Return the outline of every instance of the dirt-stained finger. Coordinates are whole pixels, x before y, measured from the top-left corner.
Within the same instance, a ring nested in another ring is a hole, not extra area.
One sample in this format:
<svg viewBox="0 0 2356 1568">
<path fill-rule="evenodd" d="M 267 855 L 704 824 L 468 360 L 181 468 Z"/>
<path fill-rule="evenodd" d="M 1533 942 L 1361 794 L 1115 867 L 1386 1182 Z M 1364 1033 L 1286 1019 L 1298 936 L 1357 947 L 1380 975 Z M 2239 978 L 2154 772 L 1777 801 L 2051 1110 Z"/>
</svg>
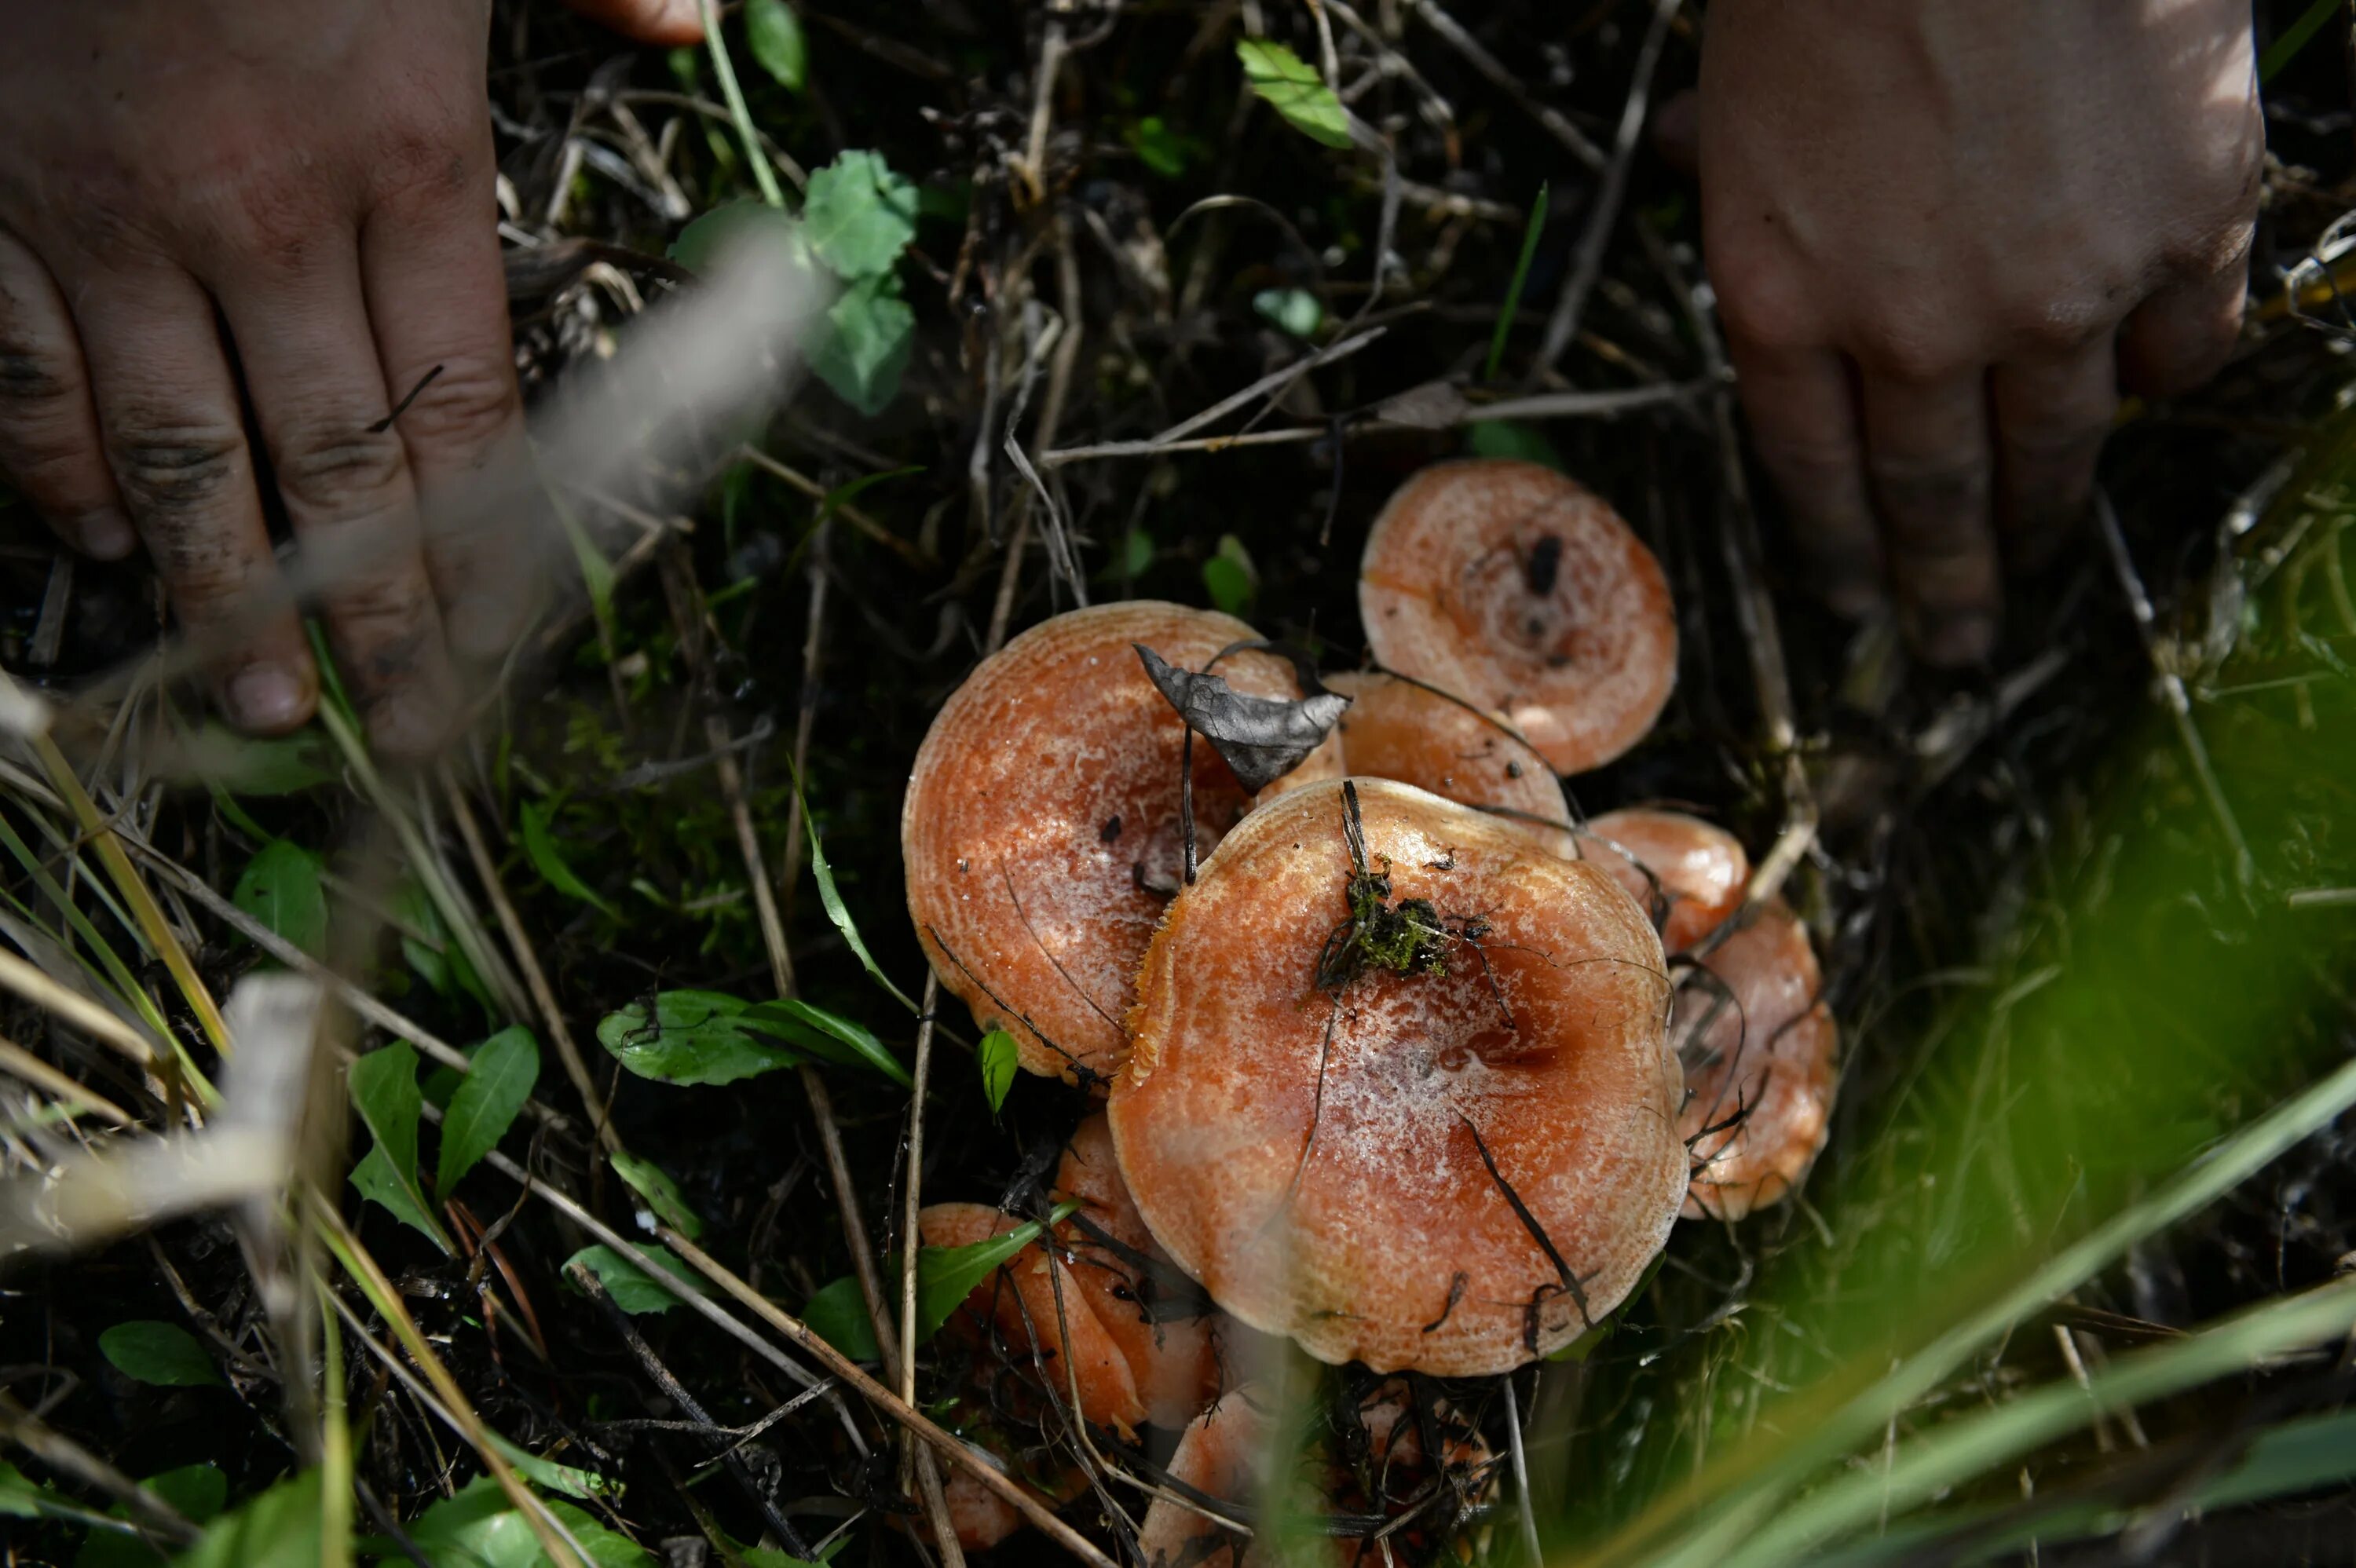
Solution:
<svg viewBox="0 0 2356 1568">
<path fill-rule="evenodd" d="M 1930 380 L 1868 372 L 1861 389 L 1867 464 L 1888 557 L 1890 579 L 1907 640 L 1926 661 L 1949 666 L 1971 663 L 1988 655 L 1996 636 L 2003 600 L 1990 506 L 1991 459 L 1984 374 L 1975 369 Z"/>
<path fill-rule="evenodd" d="M 16 237 L 0 229 L 0 467 L 63 540 L 92 556 L 111 560 L 128 554 L 138 542 L 106 464 L 81 347 L 69 309 L 45 262 Z"/>
<path fill-rule="evenodd" d="M 452 710 L 453 686 L 435 597 L 422 559 L 415 496 L 403 442 L 384 422 L 391 409 L 361 293 L 356 241 L 325 225 L 297 270 L 262 271 L 243 264 L 214 281 L 272 462 L 271 472 L 308 570 L 320 572 L 317 602 L 343 679 L 378 748 L 397 756 L 423 755 L 442 740 Z"/>
<path fill-rule="evenodd" d="M 160 264 L 134 272 L 110 272 L 92 276 L 78 292 L 76 324 L 84 348 L 104 451 L 118 491 L 167 585 L 176 614 L 190 635 L 215 654 L 212 668 L 219 699 L 232 722 L 255 732 L 278 733 L 302 724 L 316 706 L 316 675 L 292 606 L 278 600 L 278 571 L 268 538 L 237 393 L 216 327 L 213 301 L 189 274 Z"/>
<path fill-rule="evenodd" d="M 1789 350 L 1754 347 L 1734 336 L 1729 346 L 1758 457 L 1775 483 L 1803 548 L 1812 556 L 1821 593 L 1837 612 L 1862 614 L 1880 600 L 1884 558 L 1867 487 L 1858 412 L 1846 363 L 1831 349 Z"/>
<path fill-rule="evenodd" d="M 1996 522 L 2005 565 L 2015 572 L 2033 570 L 2046 563 L 2085 515 L 2099 457 L 2118 408 L 2114 344 L 2106 335 L 2072 352 L 2001 364 L 1991 372 L 1989 400 L 1995 421 L 1997 462 Z"/>
</svg>

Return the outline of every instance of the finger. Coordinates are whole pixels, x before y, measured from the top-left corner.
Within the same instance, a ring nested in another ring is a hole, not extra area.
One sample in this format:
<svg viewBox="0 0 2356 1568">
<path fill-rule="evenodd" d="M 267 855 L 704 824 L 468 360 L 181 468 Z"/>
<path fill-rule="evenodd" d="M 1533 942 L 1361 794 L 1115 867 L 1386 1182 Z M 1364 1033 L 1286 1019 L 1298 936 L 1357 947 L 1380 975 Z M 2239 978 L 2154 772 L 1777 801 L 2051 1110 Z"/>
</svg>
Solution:
<svg viewBox="0 0 2356 1568">
<path fill-rule="evenodd" d="M 161 266 L 134 273 L 105 273 L 91 281 L 77 313 L 104 450 L 119 494 L 166 583 L 177 618 L 200 645 L 220 645 L 213 666 L 220 700 L 233 723 L 259 732 L 283 732 L 306 720 L 316 706 L 316 677 L 291 604 L 263 609 L 278 591 L 278 574 L 265 528 L 236 391 L 217 330 L 212 300 L 186 272 Z"/>
<path fill-rule="evenodd" d="M 1990 400 L 1997 431 L 1997 535 L 2005 563 L 2018 571 L 2043 565 L 2085 513 L 2102 446 L 2114 422 L 2118 404 L 2115 346 L 2106 335 L 2068 353 L 1999 365 L 1990 375 Z"/>
<path fill-rule="evenodd" d="M 2246 270 L 2237 265 L 2212 278 L 2172 285 L 2148 297 L 2129 315 L 2120 332 L 2117 359 L 2119 380 L 2138 394 L 2152 397 L 2176 396 L 2200 386 L 2223 367 L 2237 343 L 2246 301 Z"/>
<path fill-rule="evenodd" d="M 1931 380 L 1868 373 L 1861 394 L 1868 469 L 1903 630 L 1919 655 L 1936 665 L 1960 665 L 1984 657 L 1992 646 L 2002 601 L 1989 509 L 1990 457 L 1984 378 L 1977 372 Z"/>
<path fill-rule="evenodd" d="M 381 425 L 389 405 L 359 286 L 356 242 L 325 226 L 297 270 L 241 265 L 215 282 L 272 464 L 272 475 L 308 565 L 323 572 L 318 601 L 339 670 L 375 745 L 397 756 L 419 755 L 441 739 L 452 688 L 438 611 L 422 559 L 414 492 L 402 441 Z"/>
<path fill-rule="evenodd" d="M 369 216 L 361 234 L 361 275 L 387 398 L 404 406 L 394 421 L 418 489 L 426 563 L 453 645 L 463 657 L 487 660 L 502 655 L 535 613 L 545 571 L 546 509 L 525 443 L 522 405 L 513 365 L 486 131 L 483 155 L 454 187 L 389 203 Z"/>
<path fill-rule="evenodd" d="M 1867 489 L 1856 407 L 1847 366 L 1832 350 L 1763 348 L 1735 339 L 1729 344 L 1757 454 L 1783 500 L 1800 543 L 1813 559 L 1822 593 L 1837 612 L 1862 614 L 1879 600 L 1883 577 L 1882 549 Z"/>
<path fill-rule="evenodd" d="M 137 542 L 107 467 L 80 346 L 70 315 L 45 263 L 14 237 L 0 229 L 0 466 L 66 543 L 101 560 L 126 556 Z"/>
<path fill-rule="evenodd" d="M 703 37 L 699 0 L 569 0 L 572 9 L 638 42 L 667 47 L 699 43 Z"/>
</svg>

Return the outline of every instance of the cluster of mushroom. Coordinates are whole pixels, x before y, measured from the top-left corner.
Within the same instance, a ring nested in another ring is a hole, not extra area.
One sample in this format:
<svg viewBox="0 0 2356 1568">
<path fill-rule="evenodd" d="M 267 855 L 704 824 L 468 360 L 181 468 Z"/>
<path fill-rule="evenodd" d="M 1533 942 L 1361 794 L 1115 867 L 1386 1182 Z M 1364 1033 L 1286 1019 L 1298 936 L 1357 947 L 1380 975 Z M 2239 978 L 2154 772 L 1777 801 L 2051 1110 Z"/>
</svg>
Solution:
<svg viewBox="0 0 2356 1568">
<path fill-rule="evenodd" d="M 1556 1350 L 1601 1321 L 1634 1288 L 1680 1214 L 1735 1219 L 1788 1191 L 1825 1140 L 1837 1042 L 1804 926 L 1776 901 L 1745 901 L 1749 864 L 1737 838 L 1693 816 L 1640 807 L 1575 823 L 1558 778 L 1615 759 L 1652 729 L 1675 684 L 1676 624 L 1658 562 L 1606 503 L 1549 468 L 1488 460 L 1437 465 L 1406 484 L 1370 530 L 1359 590 L 1373 670 L 1321 680 L 1232 617 L 1161 603 L 1127 603 L 1059 615 L 989 658 L 943 708 L 916 760 L 902 824 L 910 912 L 941 981 L 985 1027 L 1012 1033 L 1025 1066 L 1104 1095 L 1067 1153 L 1061 1184 L 1100 1213 L 977 1291 L 972 1315 L 1043 1356 L 1089 1421 L 1115 1429 L 1228 1420 L 1231 1334 L 1286 1335 L 1320 1360 L 1451 1377 L 1499 1373 Z M 995 1211 L 939 1205 L 926 1213 L 926 1241 L 970 1240 L 1003 1224 Z M 1165 1491 L 1141 1532 L 1167 1542 L 1218 1528 Z M 1151 1305 L 1162 1272 L 1215 1303 L 1213 1317 L 1170 1321 Z"/>
</svg>

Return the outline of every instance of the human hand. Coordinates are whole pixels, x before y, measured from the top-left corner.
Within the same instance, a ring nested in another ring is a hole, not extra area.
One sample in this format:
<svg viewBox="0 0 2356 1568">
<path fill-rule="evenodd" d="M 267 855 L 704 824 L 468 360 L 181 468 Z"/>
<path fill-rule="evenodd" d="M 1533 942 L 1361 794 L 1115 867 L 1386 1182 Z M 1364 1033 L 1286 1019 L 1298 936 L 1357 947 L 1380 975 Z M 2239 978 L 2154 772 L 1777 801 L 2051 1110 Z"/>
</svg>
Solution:
<svg viewBox="0 0 2356 1568">
<path fill-rule="evenodd" d="M 1953 666 L 1986 656 L 1999 625 L 2002 565 L 2029 568 L 2049 555 L 2083 512 L 2120 388 L 2162 396 L 2198 385 L 2223 363 L 2239 330 L 2264 146 L 2247 0 L 1901 0 L 1868 6 L 1832 0 L 1712 0 L 1702 54 L 1697 124 L 1705 254 L 1756 446 L 1837 608 L 1858 613 L 1890 594 L 1911 642 L 1926 659 Z"/>
<path fill-rule="evenodd" d="M 213 675 L 222 708 L 241 727 L 269 733 L 300 725 L 316 709 L 318 678 L 291 604 L 282 599 L 262 498 L 273 485 L 305 551 L 336 561 L 319 604 L 340 669 L 380 747 L 420 752 L 440 738 L 452 713 L 453 658 L 498 654 L 519 630 L 532 597 L 513 528 L 466 527 L 484 508 L 443 504 L 487 474 L 521 468 L 523 431 L 495 225 L 493 149 L 485 89 L 488 0 L 124 0 L 96 5 L 41 0 L 13 8 L 11 48 L 0 57 L 0 466 L 68 541 L 100 558 L 123 557 L 144 537 L 190 635 L 221 643 Z M 594 8 L 641 37 L 674 42 L 698 36 L 694 0 L 601 0 Z M 243 394 L 262 451 L 249 449 Z"/>
</svg>

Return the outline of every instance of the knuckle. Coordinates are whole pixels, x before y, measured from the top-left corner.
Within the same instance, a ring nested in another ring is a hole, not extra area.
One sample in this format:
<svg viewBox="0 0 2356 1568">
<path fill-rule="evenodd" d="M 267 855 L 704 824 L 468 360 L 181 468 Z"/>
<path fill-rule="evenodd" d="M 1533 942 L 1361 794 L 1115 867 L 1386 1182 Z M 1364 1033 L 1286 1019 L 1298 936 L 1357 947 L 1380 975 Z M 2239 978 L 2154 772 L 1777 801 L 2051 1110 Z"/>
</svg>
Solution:
<svg viewBox="0 0 2356 1568">
<path fill-rule="evenodd" d="M 494 441 L 520 410 L 519 392 L 510 367 L 505 361 L 477 356 L 446 358 L 394 423 L 411 442 L 468 450 L 483 447 Z M 402 387 L 394 390 L 395 397 L 405 395 L 409 388 Z"/>
<path fill-rule="evenodd" d="M 437 206 L 471 197 L 483 177 L 482 162 L 470 136 L 463 133 L 455 123 L 423 123 L 409 125 L 387 139 L 378 155 L 377 189 L 381 201 Z"/>
<path fill-rule="evenodd" d="M 406 477 L 405 457 L 400 439 L 389 431 L 379 432 L 356 421 L 310 425 L 289 434 L 276 456 L 275 475 L 280 492 L 291 508 L 316 512 L 348 509 L 356 503 L 375 504 L 401 487 Z"/>
<path fill-rule="evenodd" d="M 210 423 L 181 424 L 166 421 L 134 420 L 111 436 L 109 458 L 124 499 L 134 514 L 171 518 L 202 511 L 219 503 L 246 473 L 247 453 L 241 431 L 232 426 Z"/>
<path fill-rule="evenodd" d="M 50 410 L 72 405 L 80 391 L 80 384 L 63 356 L 53 347 L 0 336 L 0 417 L 46 413 Z"/>
<path fill-rule="evenodd" d="M 1906 318 L 1887 318 L 1869 324 L 1853 337 L 1851 353 L 1868 373 L 1904 385 L 1923 386 L 1942 382 L 1970 367 L 1972 357 L 1923 323 Z"/>
<path fill-rule="evenodd" d="M 1791 350 L 1815 346 L 1821 338 L 1815 304 L 1803 272 L 1791 265 L 1769 245 L 1734 243 L 1711 258 L 1708 275 L 1727 334 L 1735 340 L 1765 350 Z"/>
<path fill-rule="evenodd" d="M 1870 466 L 1876 497 L 1894 545 L 1913 551 L 1933 552 L 1970 548 L 1972 521 L 1985 514 L 1988 493 L 1988 473 L 1985 464 L 1953 463 L 1930 464 L 1877 458 Z"/>
</svg>

